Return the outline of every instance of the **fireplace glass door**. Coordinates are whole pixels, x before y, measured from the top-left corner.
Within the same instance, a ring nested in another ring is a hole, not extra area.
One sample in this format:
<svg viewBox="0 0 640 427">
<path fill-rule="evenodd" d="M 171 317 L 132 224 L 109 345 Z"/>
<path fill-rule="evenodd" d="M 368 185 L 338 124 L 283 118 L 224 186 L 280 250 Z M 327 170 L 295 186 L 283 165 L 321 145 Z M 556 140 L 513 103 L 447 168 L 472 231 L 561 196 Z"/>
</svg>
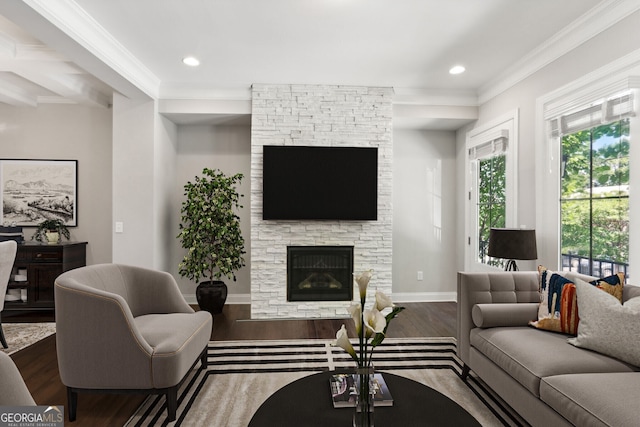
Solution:
<svg viewBox="0 0 640 427">
<path fill-rule="evenodd" d="M 350 301 L 353 297 L 353 246 L 288 246 L 287 251 L 287 295 L 288 301 Z"/>
</svg>

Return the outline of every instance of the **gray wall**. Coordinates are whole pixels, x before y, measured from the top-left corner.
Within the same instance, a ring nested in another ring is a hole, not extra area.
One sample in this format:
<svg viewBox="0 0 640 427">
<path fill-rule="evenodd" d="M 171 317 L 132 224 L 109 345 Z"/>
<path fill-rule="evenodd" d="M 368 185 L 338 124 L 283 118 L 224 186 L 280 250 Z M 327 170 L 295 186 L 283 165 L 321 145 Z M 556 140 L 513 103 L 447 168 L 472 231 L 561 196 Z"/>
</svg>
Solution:
<svg viewBox="0 0 640 427">
<path fill-rule="evenodd" d="M 87 252 L 87 264 L 111 262 L 112 258 L 111 220 L 112 194 L 111 171 L 112 167 L 111 142 L 112 111 L 107 109 L 68 105 L 43 105 L 36 108 L 20 108 L 0 104 L 0 157 L 20 159 L 61 159 L 78 160 L 78 226 L 70 228 L 72 241 L 88 241 Z M 34 228 L 25 228 L 26 240 L 32 236 Z"/>
<path fill-rule="evenodd" d="M 456 283 L 450 279 L 455 272 L 456 206 L 456 172 L 455 133 L 446 131 L 406 130 L 394 130 L 393 201 L 393 289 L 394 299 L 399 301 L 426 300 L 455 300 Z M 423 279 L 418 281 L 418 271 L 422 272 Z"/>
<path fill-rule="evenodd" d="M 169 270 L 177 279 L 182 291 L 190 302 L 196 302 L 194 297 L 197 284 L 178 275 L 178 266 L 185 252 L 181 247 L 179 240 L 175 238 L 179 233 L 180 211 L 184 196 L 184 184 L 188 181 L 193 181 L 196 175 L 201 175 L 203 168 L 217 168 L 228 174 L 243 173 L 244 178 L 239 189 L 240 194 L 244 194 L 243 207 L 239 213 L 246 252 L 245 259 L 247 265 L 237 273 L 237 282 L 225 280 L 229 288 L 228 302 L 249 302 L 248 296 L 250 291 L 250 226 L 250 162 L 251 130 L 249 126 L 180 125 L 177 130 L 177 150 L 176 173 L 171 204 L 171 217 L 175 218 L 170 234 L 173 239 L 171 246 L 171 266 Z"/>
</svg>

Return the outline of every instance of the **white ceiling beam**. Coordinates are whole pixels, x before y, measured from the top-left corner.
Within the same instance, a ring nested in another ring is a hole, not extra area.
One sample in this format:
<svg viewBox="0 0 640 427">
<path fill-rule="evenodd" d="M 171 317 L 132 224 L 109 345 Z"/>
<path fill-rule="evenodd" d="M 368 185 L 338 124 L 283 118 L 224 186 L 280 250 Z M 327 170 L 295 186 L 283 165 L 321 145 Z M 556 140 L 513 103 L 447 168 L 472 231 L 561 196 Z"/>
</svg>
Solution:
<svg viewBox="0 0 640 427">
<path fill-rule="evenodd" d="M 0 102 L 16 106 L 22 106 L 37 107 L 37 101 L 35 97 L 19 87 L 10 83 L 0 80 Z"/>
<path fill-rule="evenodd" d="M 0 31 L 0 56 L 15 57 L 16 53 L 16 44 L 14 40 L 9 36 Z"/>
<path fill-rule="evenodd" d="M 70 62 L 64 62 L 49 60 L 18 60 L 5 57 L 0 53 L 0 72 L 4 71 L 7 72 L 13 72 L 18 68 L 30 67 L 43 73 L 65 74 L 74 75 L 87 74 Z"/>
<path fill-rule="evenodd" d="M 84 79 L 80 76 L 76 75 L 47 72 L 42 72 L 42 70 L 32 65 L 27 66 L 25 62 L 15 65 L 12 71 L 19 76 L 63 97 L 69 98 L 81 104 L 86 104 L 108 108 L 111 103 L 111 98 L 100 92 L 93 87 Z"/>
<path fill-rule="evenodd" d="M 33 0 L 1 0 L 0 5 L 0 14 L 13 22 L 56 51 L 60 53 L 86 71 L 125 96 L 134 99 L 157 98 L 159 80 L 127 51 L 91 17 L 72 1 L 66 0 L 56 2 Z"/>
</svg>

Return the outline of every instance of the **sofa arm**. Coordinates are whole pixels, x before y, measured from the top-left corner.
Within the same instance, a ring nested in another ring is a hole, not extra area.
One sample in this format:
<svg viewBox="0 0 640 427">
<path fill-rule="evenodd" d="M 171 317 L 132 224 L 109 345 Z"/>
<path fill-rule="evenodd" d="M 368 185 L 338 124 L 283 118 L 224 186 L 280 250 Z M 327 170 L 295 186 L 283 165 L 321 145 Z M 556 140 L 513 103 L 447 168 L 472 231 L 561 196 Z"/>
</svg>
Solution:
<svg viewBox="0 0 640 427">
<path fill-rule="evenodd" d="M 504 327 L 527 326 L 530 321 L 535 321 L 537 318 L 539 303 L 497 303 L 495 304 L 475 304 L 472 309 L 472 318 L 475 326 L 481 328 Z"/>
<path fill-rule="evenodd" d="M 469 364 L 470 331 L 475 327 L 472 317 L 473 306 L 477 304 L 512 303 L 539 303 L 540 297 L 538 290 L 538 273 L 534 271 L 524 271 L 506 272 L 502 271 L 493 273 L 482 273 L 458 272 L 457 279 L 457 351 L 458 355 L 464 363 Z"/>
</svg>

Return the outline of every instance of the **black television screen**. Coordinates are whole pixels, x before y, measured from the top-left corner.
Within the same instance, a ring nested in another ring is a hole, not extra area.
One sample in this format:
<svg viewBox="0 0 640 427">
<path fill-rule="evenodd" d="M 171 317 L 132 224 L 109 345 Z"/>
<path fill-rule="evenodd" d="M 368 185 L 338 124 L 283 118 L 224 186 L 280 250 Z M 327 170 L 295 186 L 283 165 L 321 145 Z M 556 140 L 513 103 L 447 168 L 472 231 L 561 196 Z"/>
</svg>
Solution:
<svg viewBox="0 0 640 427">
<path fill-rule="evenodd" d="M 268 220 L 377 220 L 377 166 L 378 160 L 377 147 L 339 147 L 280 146 L 263 146 L 263 219 Z"/>
</svg>

